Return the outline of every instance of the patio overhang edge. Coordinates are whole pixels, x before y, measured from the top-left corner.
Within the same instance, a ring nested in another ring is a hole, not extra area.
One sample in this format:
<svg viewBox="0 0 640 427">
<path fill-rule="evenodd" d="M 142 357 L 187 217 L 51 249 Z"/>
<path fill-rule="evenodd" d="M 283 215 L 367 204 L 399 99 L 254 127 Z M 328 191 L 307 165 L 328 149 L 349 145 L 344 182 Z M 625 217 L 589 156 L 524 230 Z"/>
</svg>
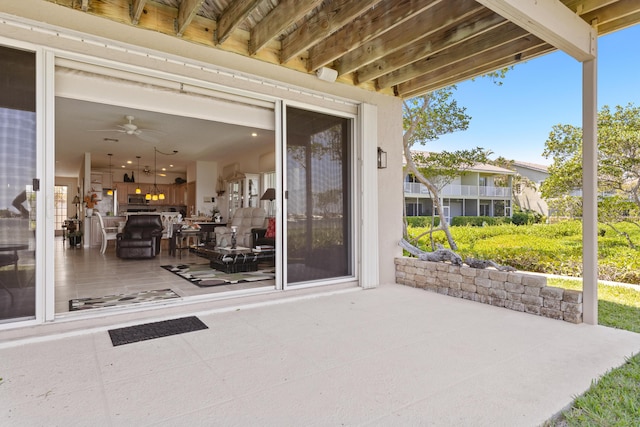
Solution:
<svg viewBox="0 0 640 427">
<path fill-rule="evenodd" d="M 481 4 L 555 47 L 565 52 L 581 62 L 594 59 L 596 55 L 596 48 L 597 30 L 592 27 L 558 0 L 476 0 Z"/>
</svg>

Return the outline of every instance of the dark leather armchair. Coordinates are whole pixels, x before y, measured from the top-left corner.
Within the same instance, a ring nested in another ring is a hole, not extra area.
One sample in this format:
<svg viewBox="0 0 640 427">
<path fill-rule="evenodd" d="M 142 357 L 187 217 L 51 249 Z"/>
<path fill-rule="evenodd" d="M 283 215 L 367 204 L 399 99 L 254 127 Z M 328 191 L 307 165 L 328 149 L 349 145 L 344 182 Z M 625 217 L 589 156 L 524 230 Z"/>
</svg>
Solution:
<svg viewBox="0 0 640 427">
<path fill-rule="evenodd" d="M 122 232 L 117 234 L 116 247 L 116 255 L 120 258 L 128 259 L 149 258 L 155 257 L 160 251 L 160 246 L 163 230 L 162 220 L 159 215 L 130 215 L 127 220 Z"/>
<path fill-rule="evenodd" d="M 255 228 L 251 230 L 253 235 L 253 247 L 259 246 L 268 245 L 275 247 L 275 238 L 271 237 L 265 237 L 267 230 L 266 228 Z"/>
</svg>

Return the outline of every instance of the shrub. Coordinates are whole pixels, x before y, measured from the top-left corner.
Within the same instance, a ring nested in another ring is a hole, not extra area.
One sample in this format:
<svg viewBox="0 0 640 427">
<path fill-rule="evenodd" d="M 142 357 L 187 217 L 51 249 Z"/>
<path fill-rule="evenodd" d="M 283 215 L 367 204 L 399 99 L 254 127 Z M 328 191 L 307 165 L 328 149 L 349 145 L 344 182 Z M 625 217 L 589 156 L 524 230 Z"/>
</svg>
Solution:
<svg viewBox="0 0 640 427">
<path fill-rule="evenodd" d="M 551 224 L 541 224 L 523 225 L 505 224 L 490 226 L 451 226 L 451 233 L 458 246 L 458 253 L 464 258 L 469 256 L 494 261 L 504 265 L 509 265 L 521 270 L 578 277 L 582 276 L 582 225 L 580 221 L 574 220 Z M 640 284 L 640 250 L 631 248 L 623 235 L 607 229 L 606 233 L 599 231 L 598 246 L 599 279 L 636 284 Z M 628 222 L 615 223 L 616 230 L 627 233 L 633 242 L 640 247 L 640 228 Z M 419 246 L 424 250 L 431 250 L 429 235 L 420 239 Z M 446 248 L 446 238 L 443 232 L 434 234 L 434 242 L 443 244 Z M 409 229 L 410 235 L 416 236 L 429 230 L 423 227 Z M 479 217 L 456 217 L 469 219 L 481 223 Z"/>
<path fill-rule="evenodd" d="M 434 228 L 439 225 L 439 217 L 423 216 L 409 216 L 411 217 L 406 217 L 407 225 L 414 228 L 423 227 L 430 228 L 433 219 Z"/>
<path fill-rule="evenodd" d="M 484 226 L 507 224 L 511 223 L 511 218 L 507 217 L 499 217 L 477 216 L 458 216 L 452 218 L 451 225 L 454 226 L 475 226 L 479 227 Z"/>
<path fill-rule="evenodd" d="M 512 218 L 512 223 L 516 225 L 523 225 L 538 224 L 544 222 L 544 216 L 536 212 L 532 211 L 521 211 L 513 213 Z"/>
</svg>

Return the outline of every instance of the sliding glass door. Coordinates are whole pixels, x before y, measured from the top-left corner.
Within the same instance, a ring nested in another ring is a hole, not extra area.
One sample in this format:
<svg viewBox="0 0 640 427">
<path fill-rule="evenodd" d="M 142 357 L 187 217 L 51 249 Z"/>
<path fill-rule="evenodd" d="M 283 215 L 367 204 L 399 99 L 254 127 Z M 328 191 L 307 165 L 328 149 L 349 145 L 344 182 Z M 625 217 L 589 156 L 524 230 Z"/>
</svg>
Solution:
<svg viewBox="0 0 640 427">
<path fill-rule="evenodd" d="M 286 147 L 285 151 L 287 196 L 285 218 L 287 225 L 286 241 L 287 245 L 287 285 L 352 276 L 353 272 L 352 193 L 352 123 L 351 119 L 290 107 L 286 108 Z"/>
<path fill-rule="evenodd" d="M 0 130 L 0 323 L 35 318 L 35 258 L 36 196 L 38 188 L 34 188 L 34 179 L 36 172 L 37 141 L 36 134 L 36 54 L 31 52 L 0 46 Z"/>
</svg>

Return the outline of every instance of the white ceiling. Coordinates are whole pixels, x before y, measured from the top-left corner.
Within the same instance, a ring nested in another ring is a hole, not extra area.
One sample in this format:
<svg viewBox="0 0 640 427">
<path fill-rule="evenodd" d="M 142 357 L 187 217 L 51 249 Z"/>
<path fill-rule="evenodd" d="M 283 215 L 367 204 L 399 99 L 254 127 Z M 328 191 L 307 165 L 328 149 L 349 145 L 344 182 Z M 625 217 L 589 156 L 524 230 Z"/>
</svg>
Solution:
<svg viewBox="0 0 640 427">
<path fill-rule="evenodd" d="M 265 145 L 274 147 L 275 138 L 274 131 L 174 115 L 60 97 L 56 97 L 55 144 L 56 176 L 67 177 L 77 177 L 84 161 L 84 152 L 91 152 L 92 168 L 109 168 L 109 153 L 113 154 L 112 163 L 114 171 L 131 160 L 134 167 L 128 165 L 127 170 L 135 170 L 137 164 L 136 156 L 141 156 L 140 162 L 141 168 L 148 165 L 153 170 L 154 158 L 154 146 L 161 152 L 171 153 L 176 149 L 178 154 L 171 156 L 158 155 L 157 161 L 158 169 L 173 164 L 170 172 L 185 173 L 189 164 L 197 160 L 213 161 L 251 150 L 264 151 Z M 143 133 L 141 137 L 115 131 L 94 131 L 101 130 L 118 129 L 118 125 L 126 124 L 128 115 L 135 116 L 133 122 L 138 128 L 151 130 Z"/>
</svg>

